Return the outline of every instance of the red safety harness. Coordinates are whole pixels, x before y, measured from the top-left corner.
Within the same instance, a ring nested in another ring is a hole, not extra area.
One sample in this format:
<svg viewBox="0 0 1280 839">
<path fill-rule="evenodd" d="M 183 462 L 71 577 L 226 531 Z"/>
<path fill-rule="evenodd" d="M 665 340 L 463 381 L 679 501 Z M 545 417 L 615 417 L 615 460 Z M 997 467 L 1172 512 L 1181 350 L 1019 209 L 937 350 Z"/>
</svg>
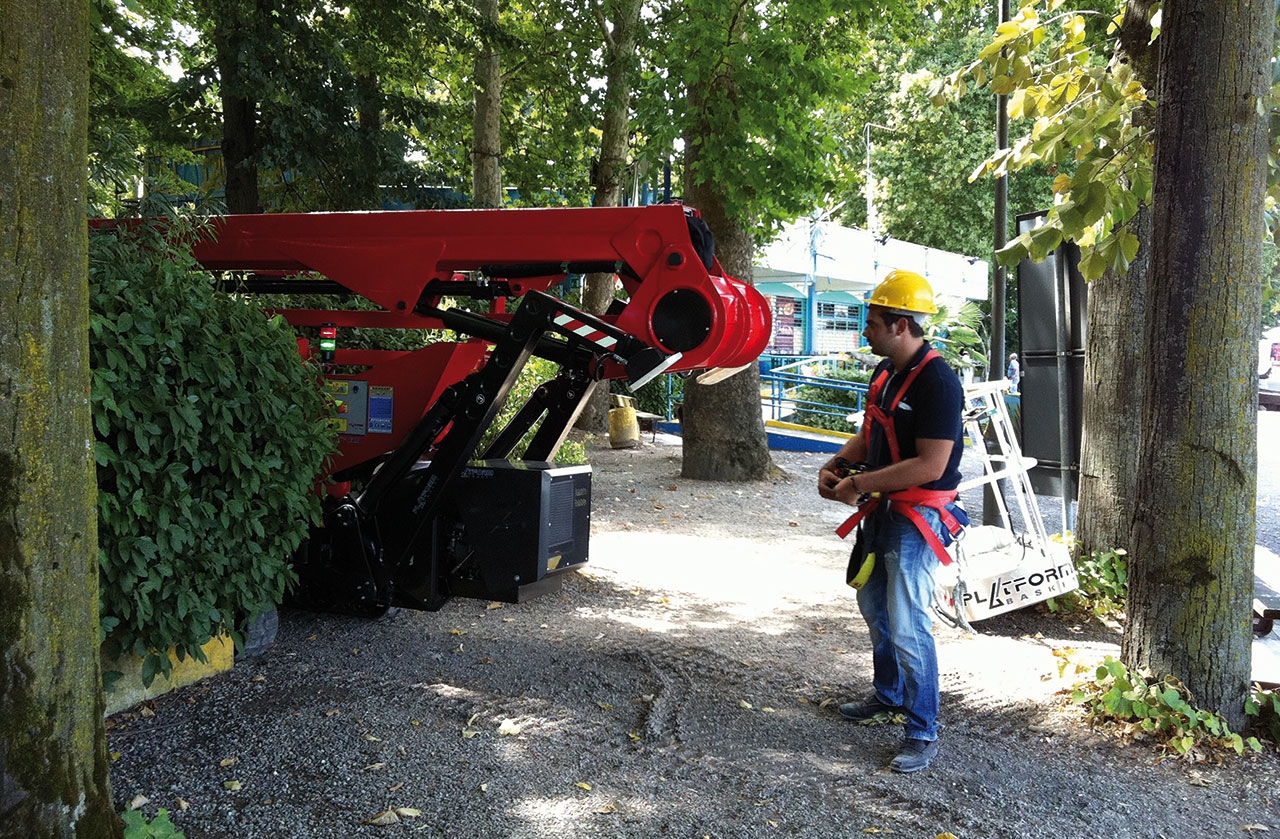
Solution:
<svg viewBox="0 0 1280 839">
<path fill-rule="evenodd" d="M 916 487 L 883 494 L 877 494 L 857 508 L 856 512 L 835 531 L 843 539 L 868 515 L 880 506 L 882 501 L 897 502 L 901 505 L 900 511 L 913 522 L 942 564 L 950 564 L 951 558 L 941 540 L 918 510 L 919 506 L 937 510 L 943 524 L 953 536 L 957 536 L 964 527 L 947 508 L 959 494 L 953 490 L 928 490 Z M 884 431 L 892 463 L 897 463 L 902 459 L 893 416 L 896 409 L 918 375 L 929 363 L 942 357 L 935 349 L 930 348 L 920 363 L 910 370 L 888 406 L 881 408 L 879 398 L 892 369 L 888 366 L 878 375 L 869 388 L 862 432 L 869 448 L 872 423 L 879 425 Z"/>
</svg>

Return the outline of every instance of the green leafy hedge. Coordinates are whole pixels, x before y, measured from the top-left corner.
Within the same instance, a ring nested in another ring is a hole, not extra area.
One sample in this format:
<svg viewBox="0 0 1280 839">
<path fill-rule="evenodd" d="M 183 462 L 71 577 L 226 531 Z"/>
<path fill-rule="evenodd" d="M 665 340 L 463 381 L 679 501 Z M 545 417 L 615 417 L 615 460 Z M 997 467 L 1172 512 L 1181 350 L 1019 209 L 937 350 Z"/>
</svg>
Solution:
<svg viewBox="0 0 1280 839">
<path fill-rule="evenodd" d="M 319 500 L 312 490 L 335 440 L 323 423 L 330 409 L 316 367 L 300 358 L 292 329 L 281 319 L 268 319 L 254 304 L 218 292 L 190 255 L 191 224 L 175 220 L 162 229 L 154 225 L 93 234 L 90 245 L 92 398 L 98 470 L 102 629 L 105 641 L 144 658 L 143 681 L 169 670 L 168 650 L 201 658 L 200 647 L 221 630 L 238 636 L 245 622 L 277 605 L 293 576 L 288 560 L 319 515 Z"/>
<path fill-rule="evenodd" d="M 794 422 L 813 427 L 851 433 L 856 429 L 846 418 L 848 414 L 861 410 L 858 400 L 858 394 L 850 390 L 810 385 L 806 385 L 797 389 L 795 399 L 802 404 L 807 402 L 833 406 L 839 410 L 839 415 L 823 414 L 811 408 L 798 408 L 793 418 Z M 826 378 L 851 384 L 866 384 L 870 381 L 871 369 L 847 368 L 826 370 L 821 374 Z"/>
</svg>

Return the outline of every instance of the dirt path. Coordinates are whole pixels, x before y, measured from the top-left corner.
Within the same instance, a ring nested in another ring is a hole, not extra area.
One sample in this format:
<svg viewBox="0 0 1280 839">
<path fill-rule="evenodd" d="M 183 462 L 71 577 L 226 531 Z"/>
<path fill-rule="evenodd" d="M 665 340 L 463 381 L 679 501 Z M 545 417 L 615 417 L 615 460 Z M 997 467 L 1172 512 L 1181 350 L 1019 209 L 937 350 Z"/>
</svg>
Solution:
<svg viewBox="0 0 1280 839">
<path fill-rule="evenodd" d="M 840 719 L 833 705 L 865 692 L 870 665 L 866 632 L 842 576 L 848 549 L 832 533 L 842 513 L 817 497 L 812 476 L 822 455 L 775 455 L 793 479 L 742 486 L 693 482 L 679 478 L 679 448 L 668 440 L 635 450 L 594 450 L 592 563 L 557 595 L 502 608 L 456 599 L 438 613 L 401 612 L 378 621 L 283 612 L 279 642 L 263 657 L 242 663 L 229 673 L 153 702 L 155 717 L 118 716 L 110 733 L 115 792 L 122 805 L 140 793 L 151 799 L 148 809 L 189 804 L 174 820 L 196 837 L 336 837 L 414 835 L 449 837 L 736 837 L 890 835 L 909 839 L 1053 837 L 1220 837 L 1253 835 L 1260 824 L 1280 833 L 1280 761 L 1275 754 L 1214 766 L 1159 760 L 1148 748 L 1124 748 L 1088 730 L 1062 699 L 1056 649 L 1086 662 L 1116 651 L 1116 638 L 1104 630 L 1026 611 L 980 623 L 978 635 L 938 626 L 943 684 L 942 752 L 933 770 L 908 778 L 884 770 L 902 735 L 895 726 L 858 727 Z M 422 811 L 391 826 L 361 824 L 390 806 Z"/>
</svg>

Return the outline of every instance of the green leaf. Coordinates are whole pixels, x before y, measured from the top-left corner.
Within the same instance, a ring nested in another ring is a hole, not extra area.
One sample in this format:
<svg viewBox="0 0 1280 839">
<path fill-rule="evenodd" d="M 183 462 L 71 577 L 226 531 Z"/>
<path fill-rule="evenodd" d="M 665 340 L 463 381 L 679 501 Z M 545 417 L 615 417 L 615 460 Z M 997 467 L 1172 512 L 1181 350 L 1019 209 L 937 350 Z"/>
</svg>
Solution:
<svg viewBox="0 0 1280 839">
<path fill-rule="evenodd" d="M 1046 224 L 1031 230 L 1028 235 L 1030 240 L 1029 257 L 1036 262 L 1042 262 L 1062 241 L 1062 229 Z"/>
</svg>

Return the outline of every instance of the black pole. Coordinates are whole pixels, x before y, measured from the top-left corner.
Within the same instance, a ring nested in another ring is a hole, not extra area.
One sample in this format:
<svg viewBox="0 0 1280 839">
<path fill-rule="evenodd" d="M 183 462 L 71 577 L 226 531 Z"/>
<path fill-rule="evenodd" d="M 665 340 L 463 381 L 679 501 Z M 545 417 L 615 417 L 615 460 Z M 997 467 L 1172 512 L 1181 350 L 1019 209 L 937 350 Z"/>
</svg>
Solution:
<svg viewBox="0 0 1280 839">
<path fill-rule="evenodd" d="M 991 340 L 988 362 L 988 381 L 996 381 L 1004 377 L 1006 356 L 1006 270 L 993 256 L 993 267 L 991 291 Z M 1008 186 L 1007 175 L 996 177 L 994 188 L 993 253 L 1002 249 L 1007 245 L 1008 214 Z M 996 95 L 996 139 L 997 151 L 1008 148 L 1008 112 L 1006 95 Z M 987 484 L 984 493 L 983 524 L 997 525 L 998 511 L 994 496 L 998 484 Z M 1010 0 L 1001 0 L 998 23 L 1003 24 L 1010 19 Z"/>
</svg>

